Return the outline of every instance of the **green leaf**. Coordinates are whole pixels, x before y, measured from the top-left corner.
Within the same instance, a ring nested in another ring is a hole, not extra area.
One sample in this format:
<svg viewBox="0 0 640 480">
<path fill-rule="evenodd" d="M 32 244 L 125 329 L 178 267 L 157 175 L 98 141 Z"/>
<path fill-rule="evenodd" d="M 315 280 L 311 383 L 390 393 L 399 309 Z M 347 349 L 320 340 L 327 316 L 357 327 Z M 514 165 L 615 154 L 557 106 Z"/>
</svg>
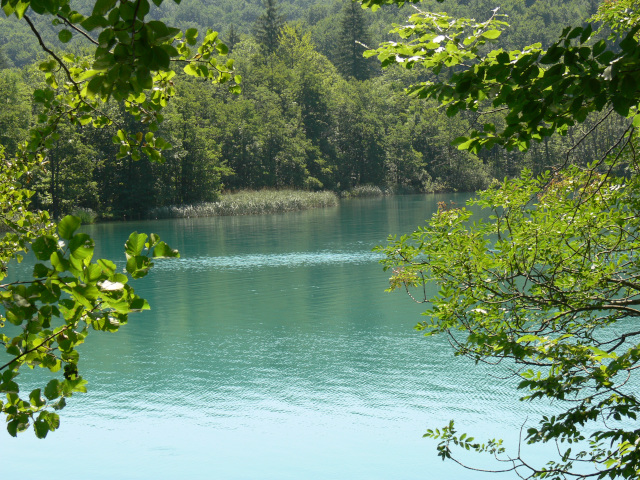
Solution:
<svg viewBox="0 0 640 480">
<path fill-rule="evenodd" d="M 57 64 L 55 60 L 51 59 L 40 63 L 38 67 L 41 71 L 46 73 L 48 72 L 52 72 L 57 66 Z"/>
<path fill-rule="evenodd" d="M 44 405 L 45 403 L 41 396 L 41 389 L 36 389 L 31 392 L 29 396 L 30 400 L 30 403 L 35 407 L 40 407 Z"/>
<path fill-rule="evenodd" d="M 580 43 L 583 44 L 588 41 L 591 36 L 592 32 L 592 28 L 591 24 L 587 24 L 582 33 L 580 39 Z"/>
<path fill-rule="evenodd" d="M 168 53 L 163 48 L 159 47 L 152 48 L 152 61 L 149 66 L 151 70 L 164 70 L 169 68 L 171 59 Z"/>
<path fill-rule="evenodd" d="M 150 260 L 145 256 L 136 256 L 128 258 L 126 266 L 126 271 L 133 276 L 132 277 L 136 279 L 144 277 L 148 272 L 151 266 Z"/>
<path fill-rule="evenodd" d="M 576 27 L 567 35 L 567 39 L 570 40 L 577 37 L 581 35 L 583 31 L 582 27 Z"/>
<path fill-rule="evenodd" d="M 68 270 L 70 266 L 69 261 L 62 256 L 59 252 L 55 252 L 51 255 L 50 259 L 52 266 L 59 272 L 63 272 Z"/>
<path fill-rule="evenodd" d="M 56 252 L 58 247 L 58 243 L 54 236 L 44 236 L 42 237 L 38 237 L 32 245 L 32 250 L 34 254 L 38 260 L 49 260 L 52 253 Z"/>
<path fill-rule="evenodd" d="M 70 240 L 76 230 L 80 227 L 81 223 L 80 218 L 74 216 L 68 215 L 61 220 L 58 225 L 58 233 L 60 237 L 66 240 Z"/>
<path fill-rule="evenodd" d="M 22 19 L 23 16 L 30 4 L 30 2 L 18 1 L 13 8 L 13 12 L 17 17 L 18 19 Z M 5 2 L 2 3 L 5 4 Z"/>
<path fill-rule="evenodd" d="M 130 305 L 131 309 L 131 311 L 139 311 L 148 310 L 151 308 L 146 300 L 139 297 L 136 297 L 136 298 L 132 300 Z"/>
<path fill-rule="evenodd" d="M 145 233 L 138 234 L 137 232 L 133 232 L 125 244 L 126 253 L 128 257 L 134 257 L 140 255 L 145 247 L 145 243 L 148 237 Z"/>
<path fill-rule="evenodd" d="M 49 268 L 48 268 L 44 265 L 40 263 L 38 263 L 34 266 L 33 275 L 36 279 L 37 278 L 47 277 L 50 272 Z"/>
<path fill-rule="evenodd" d="M 112 275 L 115 273 L 116 269 L 116 265 L 112 261 L 104 259 L 99 259 L 96 263 L 98 264 L 107 275 Z"/>
<path fill-rule="evenodd" d="M 545 64 L 552 64 L 557 62 L 565 52 L 565 49 L 556 44 L 550 47 L 548 51 L 542 57 L 540 60 L 540 63 Z"/>
<path fill-rule="evenodd" d="M 601 86 L 599 81 L 595 78 L 591 78 L 587 80 L 585 84 L 586 90 L 590 95 L 595 96 L 599 94 L 601 90 Z"/>
<path fill-rule="evenodd" d="M 71 256 L 77 259 L 82 260 L 89 259 L 92 257 L 94 249 L 94 243 L 90 236 L 86 234 L 83 233 L 74 235 L 69 243 L 69 249 Z"/>
<path fill-rule="evenodd" d="M 501 34 L 501 31 L 497 30 L 489 30 L 484 32 L 480 35 L 488 39 L 494 39 L 498 38 Z"/>
<path fill-rule="evenodd" d="M 46 437 L 49 431 L 49 426 L 46 421 L 40 420 L 36 420 L 33 425 L 36 436 L 38 438 L 42 439 Z"/>
<path fill-rule="evenodd" d="M 100 15 L 92 15 L 81 22 L 81 26 L 86 30 L 91 31 L 97 28 L 104 28 L 108 26 L 107 19 Z M 98 57 L 96 54 L 96 60 Z"/>
<path fill-rule="evenodd" d="M 73 37 L 73 36 L 70 30 L 64 29 L 65 30 L 61 30 L 58 34 L 58 39 L 59 39 L 61 43 L 68 43 Z"/>
<path fill-rule="evenodd" d="M 35 12 L 41 15 L 45 13 L 50 5 L 49 3 L 44 0 L 31 0 L 30 5 L 31 9 Z"/>
<path fill-rule="evenodd" d="M 75 80 L 78 82 L 82 82 L 88 79 L 93 77 L 100 72 L 98 71 L 100 70 L 91 69 L 87 70 L 86 70 L 76 77 Z"/>
<path fill-rule="evenodd" d="M 623 51 L 627 52 L 631 52 L 635 50 L 638 46 L 638 42 L 635 40 L 634 36 L 629 34 L 620 42 L 619 46 Z"/>
<path fill-rule="evenodd" d="M 50 380 L 45 388 L 44 393 L 45 397 L 49 400 L 54 400 L 60 396 L 60 381 L 55 379 Z"/>
<path fill-rule="evenodd" d="M 595 57 L 599 56 L 606 48 L 606 42 L 602 39 L 601 39 L 593 45 L 592 50 L 592 56 Z"/>
<path fill-rule="evenodd" d="M 190 28 L 186 30 L 185 34 L 186 42 L 190 45 L 195 45 L 197 40 L 198 34 L 198 30 L 194 28 Z"/>
<path fill-rule="evenodd" d="M 17 437 L 18 422 L 19 421 L 14 419 L 7 423 L 7 430 L 9 434 L 13 437 Z"/>
<path fill-rule="evenodd" d="M 92 16 L 103 16 L 107 14 L 116 4 L 118 0 L 96 0 L 92 13 Z"/>
<path fill-rule="evenodd" d="M 172 249 L 165 242 L 161 241 L 154 247 L 153 254 L 153 258 L 162 258 L 166 257 L 175 258 L 179 258 L 179 251 Z"/>
<path fill-rule="evenodd" d="M 631 104 L 629 100 L 625 97 L 619 95 L 612 98 L 612 102 L 614 110 L 620 115 L 624 117 L 628 115 Z"/>
</svg>

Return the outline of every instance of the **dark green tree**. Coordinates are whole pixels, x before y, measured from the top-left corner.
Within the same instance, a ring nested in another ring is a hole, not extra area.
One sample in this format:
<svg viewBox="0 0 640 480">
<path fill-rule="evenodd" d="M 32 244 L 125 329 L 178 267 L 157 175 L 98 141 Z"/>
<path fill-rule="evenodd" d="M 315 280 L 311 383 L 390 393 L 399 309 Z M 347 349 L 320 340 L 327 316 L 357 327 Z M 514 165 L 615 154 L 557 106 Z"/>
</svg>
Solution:
<svg viewBox="0 0 640 480">
<path fill-rule="evenodd" d="M 234 24 L 231 24 L 228 31 L 225 36 L 225 42 L 229 49 L 229 52 L 232 52 L 235 45 L 240 42 L 241 39 L 236 27 Z"/>
<path fill-rule="evenodd" d="M 92 136 L 87 131 L 88 127 L 78 127 L 61 122 L 56 133 L 60 136 L 52 143 L 41 169 L 32 188 L 36 191 L 33 200 L 33 206 L 47 211 L 56 219 L 71 213 L 75 207 L 80 207 L 96 209 L 98 202 L 98 194 L 97 185 L 93 177 L 97 154 L 95 146 L 86 140 Z"/>
<path fill-rule="evenodd" d="M 369 59 L 362 56 L 370 44 L 370 37 L 368 31 L 367 20 L 365 17 L 364 11 L 359 3 L 348 0 L 344 5 L 340 15 L 340 27 L 337 34 L 336 55 L 335 64 L 342 75 L 346 78 L 353 78 L 357 80 L 365 80 L 369 78 L 374 74 L 376 65 Z"/>
<path fill-rule="evenodd" d="M 334 125 L 335 131 L 333 139 L 338 156 L 337 173 L 341 188 L 346 189 L 365 184 L 382 185 L 385 177 L 384 126 L 384 119 L 381 114 L 380 99 L 369 95 L 372 86 L 369 80 L 365 82 L 342 82 L 336 93 L 333 108 L 335 114 Z"/>
<path fill-rule="evenodd" d="M 278 48 L 280 31 L 285 22 L 284 16 L 279 13 L 279 9 L 275 0 L 264 0 L 264 4 L 265 11 L 257 20 L 254 26 L 254 33 L 256 40 L 265 54 L 268 55 L 274 54 Z"/>
</svg>

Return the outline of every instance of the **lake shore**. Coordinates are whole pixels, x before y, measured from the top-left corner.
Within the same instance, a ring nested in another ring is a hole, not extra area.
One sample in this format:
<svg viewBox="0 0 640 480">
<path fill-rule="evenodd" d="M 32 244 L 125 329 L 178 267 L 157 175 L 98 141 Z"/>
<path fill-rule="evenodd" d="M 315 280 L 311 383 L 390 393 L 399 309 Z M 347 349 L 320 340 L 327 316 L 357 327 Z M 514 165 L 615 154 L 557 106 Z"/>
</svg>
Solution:
<svg viewBox="0 0 640 480">
<path fill-rule="evenodd" d="M 395 194 L 376 186 L 364 185 L 340 192 L 326 191 L 313 192 L 309 191 L 288 189 L 278 190 L 244 190 L 220 194 L 220 201 L 188 205 L 176 205 L 152 208 L 146 215 L 137 218 L 150 220 L 161 219 L 209 217 L 218 216 L 249 215 L 258 215 L 290 212 L 318 208 L 337 207 L 341 201 L 346 199 L 382 197 Z M 86 225 L 90 224 L 122 220 L 121 218 L 106 216 L 89 208 L 78 207 L 72 210 L 71 214 L 80 218 L 82 223 Z M 9 231 L 0 224 L 0 233 Z"/>
</svg>

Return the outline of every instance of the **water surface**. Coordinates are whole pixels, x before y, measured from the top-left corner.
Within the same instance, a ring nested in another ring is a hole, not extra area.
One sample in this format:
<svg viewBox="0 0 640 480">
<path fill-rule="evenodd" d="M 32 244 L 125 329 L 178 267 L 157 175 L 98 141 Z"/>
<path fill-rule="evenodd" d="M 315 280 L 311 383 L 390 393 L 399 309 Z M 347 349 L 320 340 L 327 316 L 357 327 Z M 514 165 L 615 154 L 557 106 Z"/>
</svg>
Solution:
<svg viewBox="0 0 640 480">
<path fill-rule="evenodd" d="M 152 311 L 134 315 L 118 334 L 93 333 L 81 348 L 81 371 L 89 383 L 89 393 L 73 397 L 61 414 L 61 428 L 41 442 L 29 431 L 16 439 L 0 434 L 0 453 L 5 461 L 2 476 L 57 479 L 374 479 L 495 478 L 490 475 L 469 472 L 435 457 L 435 442 L 421 438 L 425 430 L 455 419 L 460 428 L 482 438 L 500 436 L 515 441 L 524 421 L 550 409 L 546 404 L 521 404 L 512 383 L 501 378 L 504 372 L 478 367 L 464 359 L 454 358 L 444 338 L 426 339 L 412 330 L 424 308 L 400 293 L 384 294 L 388 278 L 371 249 L 393 233 L 409 233 L 433 213 L 439 200 L 464 202 L 466 195 L 400 197 L 342 202 L 341 207 L 280 215 L 213 218 L 98 225 L 86 228 L 97 240 L 99 257 L 122 258 L 123 244 L 132 230 L 158 233 L 182 254 L 182 260 L 158 262 L 151 275 L 133 285 L 152 304 Z M 481 458 L 471 457 L 470 464 L 485 465 Z"/>
</svg>

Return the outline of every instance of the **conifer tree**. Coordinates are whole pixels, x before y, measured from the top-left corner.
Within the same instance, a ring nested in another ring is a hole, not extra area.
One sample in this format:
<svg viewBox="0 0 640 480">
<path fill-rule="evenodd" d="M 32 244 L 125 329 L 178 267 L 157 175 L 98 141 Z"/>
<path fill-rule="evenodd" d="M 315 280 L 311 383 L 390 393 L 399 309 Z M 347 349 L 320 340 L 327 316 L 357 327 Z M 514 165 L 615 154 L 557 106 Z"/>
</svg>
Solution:
<svg viewBox="0 0 640 480">
<path fill-rule="evenodd" d="M 362 8 L 359 3 L 355 3 L 349 0 L 344 6 L 340 15 L 340 26 L 336 59 L 336 66 L 342 75 L 346 78 L 354 78 L 357 80 L 365 80 L 371 77 L 373 73 L 373 64 L 370 60 L 363 57 L 363 53 L 366 49 L 365 45 L 369 45 L 370 43 L 366 19 Z"/>
<path fill-rule="evenodd" d="M 265 54 L 269 55 L 275 53 L 279 45 L 279 37 L 280 31 L 284 24 L 284 17 L 279 12 L 278 6 L 276 4 L 276 0 L 264 0 L 263 4 L 266 10 L 257 20 L 254 26 L 254 32 L 256 40 Z"/>
<path fill-rule="evenodd" d="M 225 41 L 230 53 L 232 52 L 235 45 L 241 41 L 240 37 L 238 32 L 234 24 L 231 24 L 228 31 L 226 35 Z"/>
</svg>

